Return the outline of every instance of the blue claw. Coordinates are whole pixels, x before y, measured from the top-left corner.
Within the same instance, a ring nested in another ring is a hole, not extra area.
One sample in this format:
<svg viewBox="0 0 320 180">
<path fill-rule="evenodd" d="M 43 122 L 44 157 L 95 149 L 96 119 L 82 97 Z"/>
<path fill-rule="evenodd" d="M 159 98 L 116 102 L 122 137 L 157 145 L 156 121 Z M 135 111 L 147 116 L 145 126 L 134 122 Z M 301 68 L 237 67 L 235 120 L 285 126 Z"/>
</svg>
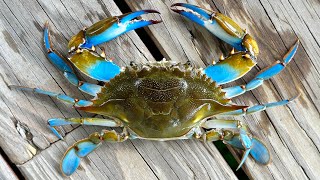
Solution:
<svg viewBox="0 0 320 180">
<path fill-rule="evenodd" d="M 106 60 L 105 57 L 103 57 L 98 54 L 94 51 L 87 49 L 78 49 L 77 51 L 73 52 L 69 58 L 69 60 L 73 63 L 75 67 L 81 71 L 83 73 L 92 78 L 97 80 L 106 82 L 113 78 L 121 72 L 121 68 L 117 65 L 111 61 Z M 94 93 L 95 89 L 98 93 L 100 91 L 99 87 L 95 88 L 96 87 L 92 87 L 88 88 Z"/>
<path fill-rule="evenodd" d="M 90 48 L 97 45 L 107 42 L 127 32 L 135 29 L 153 24 L 156 24 L 162 22 L 157 20 L 148 20 L 138 19 L 136 18 L 144 14 L 155 13 L 159 13 L 158 11 L 152 10 L 142 10 L 137 12 L 129 13 L 120 16 L 116 16 L 104 19 L 96 23 L 90 27 L 85 30 L 80 31 L 79 33 L 72 38 L 68 45 L 70 50 L 72 50 L 75 48 Z"/>
<path fill-rule="evenodd" d="M 248 51 L 251 55 L 255 57 L 258 55 L 259 51 L 257 44 L 251 36 L 247 34 L 245 30 L 241 29 L 233 20 L 226 16 L 220 13 L 204 9 L 190 4 L 181 3 L 177 3 L 170 6 L 173 11 L 178 13 L 204 27 L 213 34 L 222 40 L 229 44 L 235 48 L 240 51 Z"/>
</svg>

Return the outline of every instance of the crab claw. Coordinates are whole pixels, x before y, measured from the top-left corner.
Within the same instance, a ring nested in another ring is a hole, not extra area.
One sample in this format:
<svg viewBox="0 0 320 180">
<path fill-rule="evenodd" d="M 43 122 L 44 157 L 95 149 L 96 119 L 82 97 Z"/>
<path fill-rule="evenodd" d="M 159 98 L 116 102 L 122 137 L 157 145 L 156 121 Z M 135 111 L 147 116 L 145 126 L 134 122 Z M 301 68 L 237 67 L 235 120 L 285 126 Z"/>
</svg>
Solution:
<svg viewBox="0 0 320 180">
<path fill-rule="evenodd" d="M 135 29 L 153 24 L 156 24 L 162 22 L 161 20 L 150 20 L 138 19 L 138 17 L 144 14 L 155 13 L 161 14 L 155 10 L 143 10 L 129 13 L 119 16 L 110 17 L 102 20 L 94 24 L 88 28 L 80 31 L 77 35 L 73 36 L 68 45 L 69 51 L 79 48 L 90 48 L 99 44 L 107 42 L 127 32 Z"/>
<path fill-rule="evenodd" d="M 83 73 L 92 78 L 97 80 L 106 82 L 113 78 L 121 72 L 121 68 L 117 65 L 111 61 L 109 61 L 104 57 L 100 55 L 96 52 L 94 50 L 86 49 L 77 49 L 76 51 L 71 53 L 69 58 L 68 59 L 73 63 L 75 67 L 81 71 Z"/>
<path fill-rule="evenodd" d="M 238 170 L 242 165 L 248 156 L 249 154 L 253 157 L 255 161 L 261 164 L 266 165 L 270 162 L 271 157 L 269 152 L 266 146 L 259 140 L 255 138 L 250 138 L 246 133 L 244 130 L 240 130 L 240 134 L 234 135 L 233 138 L 229 140 L 225 140 L 224 142 L 232 146 L 233 147 L 243 150 L 245 150 L 245 152 L 237 169 Z"/>
<path fill-rule="evenodd" d="M 259 51 L 258 46 L 255 40 L 244 30 L 230 18 L 221 13 L 209 10 L 204 9 L 194 5 L 182 3 L 176 3 L 171 6 L 171 8 L 173 11 L 178 13 L 195 22 L 204 27 L 216 36 L 240 51 L 245 51 L 249 52 L 252 57 L 257 57 Z"/>
</svg>

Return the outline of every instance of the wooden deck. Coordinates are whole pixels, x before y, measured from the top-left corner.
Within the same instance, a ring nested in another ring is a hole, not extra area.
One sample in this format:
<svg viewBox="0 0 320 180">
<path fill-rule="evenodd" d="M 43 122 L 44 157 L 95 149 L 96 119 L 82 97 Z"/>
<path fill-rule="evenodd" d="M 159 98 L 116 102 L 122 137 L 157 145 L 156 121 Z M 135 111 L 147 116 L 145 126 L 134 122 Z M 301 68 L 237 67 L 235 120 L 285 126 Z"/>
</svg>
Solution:
<svg viewBox="0 0 320 180">
<path fill-rule="evenodd" d="M 187 2 L 225 13 L 238 23 L 257 39 L 261 51 L 257 67 L 250 73 L 233 84 L 242 84 L 249 81 L 261 69 L 281 58 L 298 37 L 302 42 L 294 59 L 281 74 L 265 82 L 263 86 L 235 99 L 235 102 L 250 105 L 289 98 L 301 93 L 299 98 L 287 106 L 269 109 L 267 111 L 244 117 L 235 117 L 249 125 L 253 134 L 264 141 L 272 155 L 272 162 L 267 166 L 261 166 L 249 158 L 242 168 L 250 179 L 319 179 L 320 175 L 320 73 L 320 4 L 319 0 L 281 0 L 277 1 L 265 0 L 220 1 L 200 0 L 161 0 L 82 0 L 52 1 L 38 0 L 0 0 L 0 146 L 5 154 L 18 168 L 19 172 L 13 170 L 0 153 L 0 179 L 18 179 L 21 175 L 28 179 L 62 179 L 59 169 L 60 160 L 67 147 L 91 133 L 102 129 L 97 127 L 86 127 L 68 126 L 64 128 L 67 133 L 64 141 L 58 140 L 47 127 L 47 119 L 54 117 L 68 117 L 91 116 L 85 113 L 76 111 L 69 106 L 49 97 L 9 89 L 7 85 L 13 84 L 40 88 L 68 94 L 78 98 L 89 98 L 67 82 L 61 73 L 47 60 L 43 47 L 42 28 L 45 21 L 49 20 L 56 49 L 66 55 L 67 40 L 80 29 L 106 17 L 122 14 L 115 2 L 128 4 L 132 11 L 143 9 L 155 9 L 161 12 L 163 23 L 151 26 L 145 29 L 165 58 L 184 62 L 189 60 L 202 67 L 211 63 L 213 59 L 218 59 L 221 53 L 227 54 L 231 47 L 218 40 L 203 28 L 170 11 L 169 6 L 175 2 Z M 237 179 L 237 177 L 212 143 L 203 143 L 195 140 L 160 142 L 134 140 L 116 144 L 106 143 L 82 161 L 80 169 L 69 179 Z M 116 63 L 123 66 L 133 60 L 138 63 L 156 60 L 136 32 L 130 32 L 104 45 L 108 53 L 108 57 L 114 58 Z M 239 161 L 240 153 L 229 148 Z"/>
</svg>

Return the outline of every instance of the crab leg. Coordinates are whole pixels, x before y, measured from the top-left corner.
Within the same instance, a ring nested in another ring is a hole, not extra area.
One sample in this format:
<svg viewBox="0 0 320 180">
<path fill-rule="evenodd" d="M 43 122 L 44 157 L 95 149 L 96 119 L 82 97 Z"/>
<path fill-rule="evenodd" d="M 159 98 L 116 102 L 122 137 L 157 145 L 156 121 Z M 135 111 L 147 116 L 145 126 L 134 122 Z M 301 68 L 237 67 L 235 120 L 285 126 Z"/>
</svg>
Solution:
<svg viewBox="0 0 320 180">
<path fill-rule="evenodd" d="M 214 128 L 213 130 L 206 132 L 204 139 L 207 141 L 213 141 L 222 140 L 227 143 L 235 147 L 240 149 L 245 150 L 245 152 L 237 169 L 237 170 L 242 166 L 249 154 L 251 154 L 254 159 L 258 162 L 263 164 L 267 164 L 270 160 L 270 156 L 268 151 L 265 145 L 263 145 L 260 141 L 255 138 L 253 138 L 247 133 L 246 129 L 242 125 L 240 121 L 236 120 L 219 120 L 213 119 L 215 120 L 209 120 L 202 124 L 202 127 L 209 129 Z M 239 129 L 239 132 L 235 137 L 233 132 L 228 130 L 217 131 L 216 129 L 225 129 L 223 128 Z"/>
<path fill-rule="evenodd" d="M 297 40 L 295 44 L 294 44 L 283 58 L 282 62 L 278 61 L 273 65 L 261 71 L 255 78 L 245 85 L 236 86 L 222 89 L 226 94 L 226 98 L 230 98 L 241 95 L 247 91 L 249 91 L 258 87 L 263 84 L 263 81 L 269 79 L 274 76 L 281 72 L 292 59 L 296 52 L 299 44 L 299 40 Z"/>
<path fill-rule="evenodd" d="M 76 86 L 82 91 L 93 96 L 97 96 L 95 95 L 101 90 L 101 86 L 98 85 L 85 82 L 79 80 L 74 72 L 74 71 L 71 66 L 69 61 L 65 60 L 52 46 L 50 38 L 49 26 L 48 21 L 45 23 L 44 30 L 44 44 L 47 51 L 47 56 L 50 61 L 61 71 L 65 74 L 64 75 L 68 81 L 72 84 Z"/>
<path fill-rule="evenodd" d="M 241 115 L 245 115 L 254 113 L 266 110 L 268 108 L 276 107 L 278 106 L 282 106 L 286 105 L 294 100 L 300 96 L 300 94 L 292 98 L 276 102 L 255 105 L 251 107 L 240 109 L 224 113 L 219 114 L 222 115 L 229 115 L 234 116 Z"/>
<path fill-rule="evenodd" d="M 25 91 L 30 91 L 35 93 L 47 95 L 51 97 L 53 97 L 59 100 L 68 104 L 71 104 L 76 107 L 83 107 L 92 105 L 92 102 L 90 101 L 75 99 L 69 96 L 62 94 L 49 91 L 44 90 L 37 88 L 30 88 L 22 86 L 11 85 L 8 87 L 12 88 L 16 88 Z"/>
<path fill-rule="evenodd" d="M 118 133 L 113 130 L 111 131 L 107 130 L 103 130 L 100 134 L 96 132 L 96 133 L 91 134 L 88 138 L 81 140 L 77 142 L 68 149 L 64 155 L 64 156 L 61 163 L 61 170 L 64 175 L 69 176 L 73 174 L 76 170 L 80 164 L 80 159 L 86 156 L 92 152 L 94 150 L 101 145 L 102 141 L 113 142 L 122 142 L 128 139 L 129 136 L 125 129 L 122 133 Z"/>
<path fill-rule="evenodd" d="M 170 6 L 173 11 L 178 13 L 204 27 L 220 39 L 224 41 L 232 46 L 238 50 L 241 51 L 249 52 L 252 57 L 257 57 L 259 51 L 258 46 L 255 40 L 244 30 L 230 18 L 221 13 L 209 10 L 204 9 L 200 7 L 194 5 L 182 3 L 177 3 Z"/>
<path fill-rule="evenodd" d="M 151 20 L 138 19 L 136 18 L 144 14 L 155 13 L 161 14 L 157 11 L 153 10 L 142 10 L 135 12 L 129 13 L 119 16 L 110 17 L 102 20 L 96 23 L 90 27 L 86 29 L 80 31 L 77 35 L 73 36 L 68 46 L 70 51 L 80 48 L 87 48 L 87 49 L 92 47 L 109 41 L 127 32 L 135 29 L 153 24 L 157 24 L 163 21 Z"/>
<path fill-rule="evenodd" d="M 60 134 L 55 127 L 58 126 L 68 125 L 72 124 L 91 125 L 97 126 L 114 127 L 119 127 L 123 125 L 111 119 L 95 118 L 54 118 L 48 120 L 48 125 L 51 130 L 55 135 L 61 139 L 63 139 L 63 138 Z"/>
</svg>

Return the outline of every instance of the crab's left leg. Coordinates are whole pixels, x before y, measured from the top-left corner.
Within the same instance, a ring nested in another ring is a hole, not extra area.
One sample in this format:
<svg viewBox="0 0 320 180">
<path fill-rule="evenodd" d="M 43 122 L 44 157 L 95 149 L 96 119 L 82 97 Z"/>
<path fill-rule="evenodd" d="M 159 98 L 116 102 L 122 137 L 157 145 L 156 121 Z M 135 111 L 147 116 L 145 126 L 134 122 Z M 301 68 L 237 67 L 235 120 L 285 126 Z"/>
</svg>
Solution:
<svg viewBox="0 0 320 180">
<path fill-rule="evenodd" d="M 59 126 L 69 125 L 73 124 L 90 125 L 98 126 L 111 127 L 121 127 L 122 125 L 123 124 L 111 119 L 95 118 L 53 118 L 48 120 L 48 125 L 50 129 L 59 139 L 63 139 L 62 135 L 57 131 L 56 127 Z"/>
<path fill-rule="evenodd" d="M 235 147 L 237 147 L 240 143 L 240 149 L 244 149 L 246 151 L 245 152 L 237 169 L 238 170 L 242 165 L 250 153 L 253 156 L 256 161 L 262 164 L 266 164 L 270 161 L 270 156 L 268 150 L 265 145 L 261 143 L 257 143 L 257 142 L 261 142 L 256 139 L 251 137 L 251 135 L 247 133 L 246 128 L 242 125 L 240 121 L 236 120 L 221 120 L 213 119 L 215 120 L 210 120 L 203 123 L 202 126 L 203 128 L 212 129 L 226 129 L 224 128 L 233 129 L 239 129 L 238 139 L 237 144 L 233 143 L 236 145 L 230 144 Z M 207 141 L 222 140 L 228 140 L 228 141 L 234 138 L 233 133 L 228 133 L 228 135 L 224 135 L 223 133 L 227 131 L 219 131 L 213 130 L 211 131 L 210 131 L 205 134 L 205 138 Z"/>
<path fill-rule="evenodd" d="M 70 104 L 76 107 L 83 107 L 92 105 L 93 103 L 90 101 L 73 98 L 64 94 L 57 93 L 55 92 L 47 91 L 42 89 L 36 88 L 31 88 L 22 86 L 10 85 L 9 88 L 13 88 L 18 89 L 25 91 L 29 91 L 40 94 L 47 95 L 51 97 L 55 98 L 65 103 Z"/>
<path fill-rule="evenodd" d="M 258 75 L 248 83 L 245 85 L 236 86 L 222 89 L 222 91 L 226 92 L 226 98 L 230 98 L 241 95 L 247 91 L 249 91 L 258 87 L 263 84 L 264 81 L 276 75 L 281 72 L 292 59 L 296 52 L 299 44 L 299 40 L 297 40 L 295 44 L 294 44 L 283 58 L 282 62 L 280 61 L 276 61 L 276 63 L 270 67 L 268 67 L 264 70 L 260 71 Z"/>
<path fill-rule="evenodd" d="M 64 175 L 69 176 L 73 174 L 76 170 L 80 164 L 80 159 L 86 156 L 92 152 L 98 147 L 100 146 L 103 141 L 112 142 L 122 142 L 128 139 L 129 135 L 125 129 L 124 129 L 122 133 L 118 133 L 113 130 L 112 131 L 106 130 L 104 130 L 100 133 L 97 132 L 92 134 L 87 138 L 79 141 L 72 145 L 65 153 L 60 166 L 61 170 Z"/>
</svg>

